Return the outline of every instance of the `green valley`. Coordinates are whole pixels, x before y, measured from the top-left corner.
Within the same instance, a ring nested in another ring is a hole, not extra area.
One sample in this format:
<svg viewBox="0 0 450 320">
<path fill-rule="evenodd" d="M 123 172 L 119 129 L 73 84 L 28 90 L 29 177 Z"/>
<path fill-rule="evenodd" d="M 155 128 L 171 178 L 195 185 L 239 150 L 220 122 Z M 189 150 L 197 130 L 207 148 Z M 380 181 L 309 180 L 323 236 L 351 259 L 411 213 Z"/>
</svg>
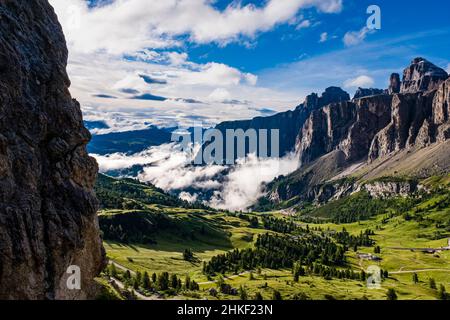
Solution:
<svg viewBox="0 0 450 320">
<path fill-rule="evenodd" d="M 227 212 L 214 210 L 203 205 L 186 203 L 152 186 L 129 179 L 119 180 L 100 175 L 97 192 L 102 208 L 98 216 L 110 263 L 103 275 L 103 285 L 122 283 L 125 290 L 139 294 L 136 298 L 161 299 L 285 299 L 293 300 L 320 299 L 387 299 L 388 289 L 393 289 L 398 299 L 432 299 L 447 298 L 444 287 L 450 288 L 450 206 L 449 176 L 431 178 L 424 182 L 428 187 L 428 192 L 419 192 L 408 197 L 393 197 L 385 199 L 373 199 L 367 194 L 358 193 L 320 206 L 312 205 L 301 208 L 260 213 Z M 370 271 L 373 266 L 379 267 L 381 288 L 368 288 L 367 283 L 370 276 L 378 276 Z"/>
</svg>

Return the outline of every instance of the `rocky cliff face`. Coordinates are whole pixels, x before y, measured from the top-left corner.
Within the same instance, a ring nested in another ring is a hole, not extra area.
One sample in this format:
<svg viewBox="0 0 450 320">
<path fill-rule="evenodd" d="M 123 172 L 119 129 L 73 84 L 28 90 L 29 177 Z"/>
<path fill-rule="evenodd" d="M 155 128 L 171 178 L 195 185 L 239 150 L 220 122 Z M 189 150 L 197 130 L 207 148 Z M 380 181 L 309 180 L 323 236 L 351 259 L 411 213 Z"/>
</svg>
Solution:
<svg viewBox="0 0 450 320">
<path fill-rule="evenodd" d="M 372 143 L 369 153 L 369 160 L 373 161 L 390 153 L 399 151 L 405 148 L 418 147 L 422 147 L 438 141 L 443 141 L 449 138 L 448 103 L 449 90 L 448 86 L 449 82 L 447 73 L 429 62 L 421 58 L 416 58 L 404 72 L 404 80 L 401 86 L 401 93 L 394 95 L 392 103 L 392 117 L 390 123 L 376 135 Z"/>
<path fill-rule="evenodd" d="M 314 111 L 305 123 L 298 139 L 296 150 L 300 156 L 301 163 L 307 163 L 320 156 L 333 151 L 343 138 L 347 135 L 350 128 L 356 118 L 356 105 L 351 102 L 342 102 L 330 104 L 318 110 Z"/>
<path fill-rule="evenodd" d="M 426 125 L 432 124 L 431 125 L 435 134 L 435 141 L 440 142 L 450 139 L 450 78 L 449 78 L 440 85 L 434 97 L 432 108 L 432 113 L 431 118 Z"/>
<path fill-rule="evenodd" d="M 393 152 L 398 151 L 406 147 L 410 147 L 416 144 L 420 129 L 431 113 L 431 106 L 435 92 L 429 92 L 424 94 L 420 93 L 414 94 L 398 94 L 393 97 L 392 106 L 392 117 L 390 123 L 382 130 L 377 134 L 372 143 L 369 153 L 369 159 L 372 160 L 385 156 Z"/>
<path fill-rule="evenodd" d="M 405 69 L 402 83 L 398 74 L 391 74 L 389 88 L 381 93 L 372 95 L 376 91 L 360 89 L 357 93 L 357 99 L 333 103 L 314 109 L 304 123 L 296 140 L 296 149 L 302 168 L 290 175 L 268 185 L 269 194 L 268 198 L 275 202 L 287 200 L 296 197 L 305 201 L 319 201 L 357 190 L 356 186 L 343 185 L 326 182 L 340 171 L 339 176 L 345 176 L 345 171 L 352 172 L 352 166 L 369 166 L 375 161 L 381 161 L 401 152 L 411 153 L 437 143 L 442 143 L 443 148 L 449 145 L 444 142 L 450 139 L 450 79 L 444 70 L 421 58 L 417 58 Z M 366 190 L 373 196 L 380 194 L 402 194 L 413 190 L 416 186 L 401 186 L 397 184 L 369 186 Z M 339 162 L 338 166 L 329 170 L 329 163 L 332 158 Z M 314 179 L 321 176 L 321 180 Z"/>
<path fill-rule="evenodd" d="M 401 88 L 401 86 L 400 75 L 397 73 L 393 73 L 390 77 L 390 82 L 389 86 L 388 91 L 387 93 L 391 95 L 394 94 L 399 93 Z"/>
<path fill-rule="evenodd" d="M 336 104 L 331 104 L 313 112 L 303 127 L 296 144 L 296 151 L 300 157 L 301 163 L 308 163 L 331 151 L 336 150 L 343 151 L 347 161 L 352 161 L 359 160 L 367 156 L 372 140 L 378 131 L 385 127 L 389 123 L 391 111 L 390 106 L 392 97 L 388 95 L 377 95 L 358 99 L 352 102 L 343 102 Z"/>
<path fill-rule="evenodd" d="M 405 71 L 404 80 L 401 84 L 401 91 L 406 93 L 394 93 L 399 90 L 398 75 L 392 74 L 390 80 L 390 88 L 385 92 L 392 92 L 391 96 L 383 92 L 373 95 L 377 91 L 373 89 L 361 90 L 356 95 L 362 97 L 349 101 L 329 104 L 313 111 L 303 126 L 297 139 L 296 148 L 302 164 L 313 161 L 333 150 L 340 150 L 344 152 L 349 162 L 365 159 L 374 160 L 400 150 L 416 146 L 424 146 L 437 141 L 443 141 L 448 138 L 450 129 L 448 125 L 448 81 L 446 72 L 421 58 L 416 58 Z"/>
<path fill-rule="evenodd" d="M 358 88 L 357 91 L 356 91 L 353 99 L 359 99 L 365 97 L 383 94 L 385 93 L 385 90 L 373 88 Z"/>
<path fill-rule="evenodd" d="M 420 91 L 425 91 L 436 90 L 441 83 L 446 80 L 448 76 L 444 69 L 439 68 L 430 62 L 425 59 L 419 57 L 414 59 L 409 67 L 404 70 L 400 93 L 416 93 Z"/>
<path fill-rule="evenodd" d="M 68 55 L 63 34 L 54 11 L 46 0 L 21 1 L 3 0 L 0 4 L 0 299 L 76 299 L 89 298 L 93 292 L 92 280 L 102 268 L 104 258 L 97 220 L 97 200 L 92 190 L 97 171 L 96 162 L 86 154 L 86 145 L 90 139 L 90 133 L 84 128 L 79 104 L 72 99 L 68 90 L 70 83 L 65 70 Z M 67 270 L 70 265 L 79 266 L 81 271 L 81 290 L 68 290 L 66 283 L 68 277 Z"/>
<path fill-rule="evenodd" d="M 331 103 L 336 103 L 350 100 L 349 94 L 341 89 L 336 87 L 328 87 L 320 97 L 316 92 L 306 97 L 305 102 L 301 104 L 294 110 L 281 113 L 268 117 L 257 117 L 251 120 L 239 121 L 235 121 L 223 122 L 215 127 L 225 134 L 227 129 L 232 129 L 234 130 L 241 129 L 245 130 L 252 129 L 258 130 L 263 129 L 279 129 L 280 137 L 280 155 L 282 156 L 294 150 L 297 139 L 303 125 L 313 111 L 321 108 Z"/>
</svg>

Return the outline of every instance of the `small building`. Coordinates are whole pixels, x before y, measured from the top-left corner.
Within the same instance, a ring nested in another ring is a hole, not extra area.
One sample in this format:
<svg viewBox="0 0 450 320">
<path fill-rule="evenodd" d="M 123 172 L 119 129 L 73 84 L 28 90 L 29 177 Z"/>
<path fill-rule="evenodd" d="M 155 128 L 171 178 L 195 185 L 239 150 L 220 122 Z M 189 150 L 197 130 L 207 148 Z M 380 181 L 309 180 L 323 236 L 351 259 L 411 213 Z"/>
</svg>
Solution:
<svg viewBox="0 0 450 320">
<path fill-rule="evenodd" d="M 370 253 L 357 253 L 358 258 L 364 260 L 377 261 L 381 261 L 382 259 L 382 258 L 377 256 Z"/>
</svg>

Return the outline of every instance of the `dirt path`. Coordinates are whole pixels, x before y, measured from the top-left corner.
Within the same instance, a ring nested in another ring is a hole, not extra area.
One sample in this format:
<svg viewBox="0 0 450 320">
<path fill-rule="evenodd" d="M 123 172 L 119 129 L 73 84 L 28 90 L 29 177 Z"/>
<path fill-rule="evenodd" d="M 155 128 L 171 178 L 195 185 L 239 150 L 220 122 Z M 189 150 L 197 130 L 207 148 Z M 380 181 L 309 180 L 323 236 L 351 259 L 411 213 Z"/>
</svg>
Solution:
<svg viewBox="0 0 450 320">
<path fill-rule="evenodd" d="M 135 295 L 137 296 L 139 300 L 164 300 L 155 295 L 149 297 L 142 294 L 136 291 L 134 291 Z M 112 264 L 118 268 L 124 271 L 129 271 L 131 275 L 136 275 L 136 272 L 123 266 L 112 260 L 109 260 L 109 264 Z M 111 277 L 112 280 L 117 284 L 120 289 L 125 290 L 125 286 L 121 281 L 116 278 Z"/>
<path fill-rule="evenodd" d="M 404 267 L 403 267 L 398 271 L 389 272 L 389 274 L 402 274 L 413 273 L 430 272 L 449 272 L 450 274 L 450 269 L 426 269 L 408 270 L 403 270 Z"/>
<path fill-rule="evenodd" d="M 109 264 L 113 264 L 116 267 L 124 271 L 129 271 L 132 275 L 136 275 L 136 272 L 132 270 L 125 267 L 126 266 L 121 265 L 114 261 L 110 259 L 109 262 Z"/>
<path fill-rule="evenodd" d="M 158 300 L 165 300 L 160 298 L 155 295 L 151 296 L 146 296 L 136 291 L 134 291 L 135 296 L 140 300 L 145 300 L 149 301 Z M 130 291 L 130 290 L 125 289 L 125 285 L 121 281 L 116 278 L 111 277 L 111 280 L 115 282 L 115 283 L 120 289 Z"/>
</svg>

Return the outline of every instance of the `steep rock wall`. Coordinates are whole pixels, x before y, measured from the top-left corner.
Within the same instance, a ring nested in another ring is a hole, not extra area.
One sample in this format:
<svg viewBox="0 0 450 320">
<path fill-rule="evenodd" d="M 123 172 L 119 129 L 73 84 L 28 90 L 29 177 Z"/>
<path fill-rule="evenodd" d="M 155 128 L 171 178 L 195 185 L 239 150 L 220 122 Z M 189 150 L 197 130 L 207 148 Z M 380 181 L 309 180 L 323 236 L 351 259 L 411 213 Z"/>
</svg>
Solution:
<svg viewBox="0 0 450 320">
<path fill-rule="evenodd" d="M 15 1 L 11 0 L 1 0 L 0 5 L 0 299 L 77 299 L 90 298 L 94 292 L 93 279 L 103 267 L 104 254 L 99 233 L 97 217 L 97 201 L 93 191 L 98 165 L 86 152 L 86 145 L 90 139 L 89 131 L 84 128 L 79 103 L 71 98 L 69 91 L 70 82 L 66 73 L 66 66 L 68 54 L 63 33 L 53 9 L 46 0 Z M 79 266 L 81 271 L 81 290 L 69 290 L 66 284 L 67 268 L 72 265 Z"/>
</svg>

